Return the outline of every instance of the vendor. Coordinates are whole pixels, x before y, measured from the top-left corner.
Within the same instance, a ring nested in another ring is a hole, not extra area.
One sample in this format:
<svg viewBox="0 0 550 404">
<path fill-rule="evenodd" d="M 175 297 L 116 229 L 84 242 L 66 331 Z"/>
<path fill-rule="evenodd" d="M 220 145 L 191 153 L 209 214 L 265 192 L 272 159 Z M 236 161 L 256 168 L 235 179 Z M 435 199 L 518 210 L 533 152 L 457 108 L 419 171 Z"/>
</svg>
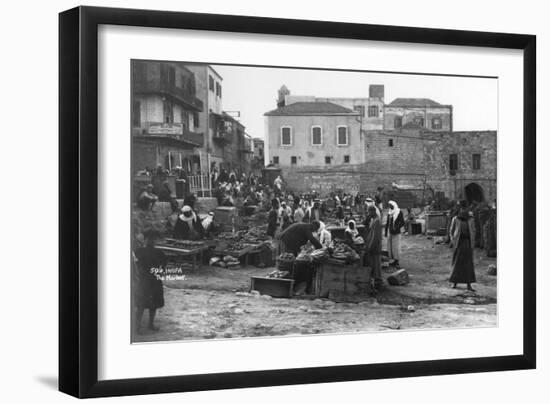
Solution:
<svg viewBox="0 0 550 404">
<path fill-rule="evenodd" d="M 332 247 L 332 234 L 326 228 L 325 224 L 322 222 L 320 222 L 320 227 L 318 231 L 315 236 L 319 241 L 323 248 L 327 248 Z"/>
<path fill-rule="evenodd" d="M 148 183 L 143 189 L 138 198 L 137 202 L 137 206 L 143 210 L 147 211 L 152 210 L 155 204 L 159 198 L 153 192 L 153 185 Z"/>
<path fill-rule="evenodd" d="M 375 200 L 369 197 L 368 196 L 365 200 L 365 203 L 367 207 L 367 211 L 370 206 L 374 206 L 376 209 L 376 213 L 379 218 L 381 218 L 381 215 L 380 210 L 376 203 L 375 204 Z"/>
<path fill-rule="evenodd" d="M 200 221 L 190 206 L 186 205 L 181 209 L 181 213 L 179 216 L 175 225 L 174 232 L 174 237 L 178 239 L 191 240 L 196 240 L 202 238 L 204 234 L 204 229 Z"/>
<path fill-rule="evenodd" d="M 314 220 L 312 223 L 296 223 L 291 225 L 278 236 L 281 242 L 281 252 L 290 252 L 295 256 L 297 256 L 301 247 L 309 241 L 318 249 L 322 248 L 321 243 L 314 237 L 314 233 L 318 232 L 320 225 L 319 221 Z"/>
<path fill-rule="evenodd" d="M 356 223 L 354 220 L 349 220 L 345 232 L 346 239 L 351 246 L 354 246 L 364 244 L 364 240 L 359 234 Z"/>
</svg>

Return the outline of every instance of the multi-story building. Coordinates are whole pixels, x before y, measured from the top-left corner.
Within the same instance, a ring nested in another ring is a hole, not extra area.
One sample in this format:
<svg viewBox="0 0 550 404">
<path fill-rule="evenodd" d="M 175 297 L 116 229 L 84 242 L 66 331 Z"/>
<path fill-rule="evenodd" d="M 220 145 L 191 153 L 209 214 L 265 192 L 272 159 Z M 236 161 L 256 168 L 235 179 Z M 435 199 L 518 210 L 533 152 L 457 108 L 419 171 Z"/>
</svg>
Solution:
<svg viewBox="0 0 550 404">
<path fill-rule="evenodd" d="M 266 121 L 267 146 L 265 151 L 269 162 L 282 168 L 294 168 L 306 166 L 327 166 L 359 164 L 363 162 L 363 154 L 360 126 L 361 121 L 359 112 L 328 102 L 311 101 L 309 102 L 294 102 L 265 113 Z"/>
<path fill-rule="evenodd" d="M 255 160 L 262 163 L 263 164 L 265 160 L 265 154 L 264 152 L 265 148 L 265 144 L 264 139 L 255 137 L 257 138 L 253 138 L 253 156 Z"/>
<path fill-rule="evenodd" d="M 453 112 L 452 105 L 443 105 L 435 101 L 425 98 L 396 98 L 394 101 L 384 106 L 383 119 L 383 128 L 388 130 L 406 128 L 425 128 L 434 131 L 453 131 Z"/>
<path fill-rule="evenodd" d="M 140 61 L 132 61 L 132 111 L 133 159 L 132 163 L 134 172 L 146 168 L 154 168 L 160 165 L 168 170 L 180 165 L 190 170 L 198 163 L 197 149 L 203 146 L 204 136 L 198 125 L 198 116 L 203 112 L 204 104 L 197 96 L 195 74 L 180 63 L 172 62 Z"/>
<path fill-rule="evenodd" d="M 198 128 L 205 133 L 204 145 L 200 150 L 203 161 L 203 170 L 207 171 L 209 167 L 215 167 L 219 170 L 224 169 L 228 171 L 246 169 L 249 151 L 245 146 L 245 128 L 240 122 L 230 115 L 224 112 L 223 108 L 222 77 L 212 66 L 204 64 L 186 64 L 187 68 L 194 73 L 197 81 L 197 96 L 204 100 L 205 106 L 198 116 Z"/>
<path fill-rule="evenodd" d="M 296 95 L 291 95 L 289 89 L 283 85 L 279 91 L 279 100 L 278 105 L 290 105 L 296 102 L 325 102 L 336 104 L 357 112 L 360 120 L 360 125 L 361 131 L 383 129 L 384 121 L 384 85 L 375 84 L 369 86 L 369 97 L 323 97 Z M 284 99 L 284 102 L 280 101 Z"/>
<path fill-rule="evenodd" d="M 372 195 L 379 189 L 392 190 L 405 189 L 415 193 L 417 202 L 424 201 L 438 193 L 453 199 L 466 199 L 470 201 L 493 201 L 496 197 L 496 143 L 497 135 L 495 131 L 452 132 L 452 106 L 440 104 L 432 100 L 419 98 L 398 98 L 386 106 L 383 102 L 384 88 L 380 85 L 369 87 L 369 98 L 322 98 L 310 96 L 291 96 L 289 90 L 284 86 L 279 90 L 278 109 L 266 113 L 266 160 L 280 167 L 289 186 L 297 190 L 314 189 L 323 194 L 338 190 L 350 192 L 361 192 Z M 375 116 L 375 106 L 380 114 Z"/>
<path fill-rule="evenodd" d="M 244 125 L 234 117 L 224 112 L 218 122 L 220 126 L 214 134 L 214 142 L 218 143 L 218 150 L 215 161 L 219 169 L 224 169 L 229 172 L 234 171 L 238 173 L 247 172 L 250 170 L 250 164 L 253 152 L 250 136 L 246 134 Z"/>
</svg>

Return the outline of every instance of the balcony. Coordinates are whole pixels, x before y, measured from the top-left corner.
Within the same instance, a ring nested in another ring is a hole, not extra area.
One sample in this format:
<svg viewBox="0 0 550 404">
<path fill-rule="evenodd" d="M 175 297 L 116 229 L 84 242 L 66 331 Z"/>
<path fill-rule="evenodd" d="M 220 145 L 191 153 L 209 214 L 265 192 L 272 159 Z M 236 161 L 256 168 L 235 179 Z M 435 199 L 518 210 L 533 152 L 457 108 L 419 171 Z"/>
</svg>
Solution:
<svg viewBox="0 0 550 404">
<path fill-rule="evenodd" d="M 143 139 L 156 139 L 184 143 L 185 146 L 200 147 L 204 146 L 204 134 L 190 131 L 180 123 L 166 123 L 144 122 L 140 128 L 134 128 L 133 134 Z"/>
<path fill-rule="evenodd" d="M 223 144 L 228 144 L 233 142 L 233 133 L 226 131 L 215 131 L 212 138 L 213 140 Z"/>
<path fill-rule="evenodd" d="M 195 95 L 167 82 L 155 80 L 135 80 L 133 89 L 135 94 L 159 94 L 177 103 L 182 104 L 188 108 L 199 112 L 203 111 L 204 107 L 203 101 L 195 97 Z"/>
</svg>

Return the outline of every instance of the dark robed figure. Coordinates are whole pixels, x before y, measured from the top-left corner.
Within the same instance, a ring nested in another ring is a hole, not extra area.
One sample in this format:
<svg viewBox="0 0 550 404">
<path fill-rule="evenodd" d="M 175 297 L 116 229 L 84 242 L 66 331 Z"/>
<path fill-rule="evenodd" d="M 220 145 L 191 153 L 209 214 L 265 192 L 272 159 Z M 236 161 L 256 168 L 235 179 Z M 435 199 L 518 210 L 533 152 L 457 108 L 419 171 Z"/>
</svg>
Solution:
<svg viewBox="0 0 550 404">
<path fill-rule="evenodd" d="M 475 243 L 475 230 L 474 219 L 469 213 L 464 202 L 459 212 L 452 221 L 450 231 L 453 250 L 452 265 L 452 272 L 450 280 L 454 288 L 459 283 L 466 283 L 468 290 L 473 290 L 470 283 L 475 283 L 476 279 L 474 267 L 474 258 L 473 254 Z"/>
<path fill-rule="evenodd" d="M 155 275 L 155 270 L 164 268 L 167 262 L 166 257 L 163 252 L 155 248 L 155 241 L 159 234 L 154 231 L 150 231 L 143 234 L 146 238 L 146 246 L 135 250 L 136 266 L 134 273 L 134 303 L 137 310 L 136 317 L 136 331 L 140 333 L 141 321 L 145 309 L 149 309 L 149 319 L 148 328 L 152 330 L 159 330 L 154 324 L 156 310 L 164 306 L 164 301 L 163 282 Z"/>
</svg>

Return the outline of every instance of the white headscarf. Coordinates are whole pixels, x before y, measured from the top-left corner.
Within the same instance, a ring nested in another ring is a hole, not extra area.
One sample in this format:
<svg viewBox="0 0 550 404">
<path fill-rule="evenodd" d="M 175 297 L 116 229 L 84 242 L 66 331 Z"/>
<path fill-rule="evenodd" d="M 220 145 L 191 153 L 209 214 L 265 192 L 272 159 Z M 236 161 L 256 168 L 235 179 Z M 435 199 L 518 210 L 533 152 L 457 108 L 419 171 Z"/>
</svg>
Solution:
<svg viewBox="0 0 550 404">
<path fill-rule="evenodd" d="M 320 226 L 318 231 L 319 239 L 320 244 L 324 247 L 328 246 L 330 245 L 332 241 L 332 237 L 331 233 L 327 230 L 325 225 L 323 222 L 319 222 Z"/>
<path fill-rule="evenodd" d="M 394 221 L 396 220 L 400 212 L 400 210 L 396 202 L 390 200 L 388 203 L 393 207 L 393 211 L 392 216 Z"/>
<path fill-rule="evenodd" d="M 196 219 L 196 216 L 191 207 L 187 205 L 186 205 L 181 208 L 181 210 L 182 214 L 180 215 L 179 216 L 180 219 L 188 224 L 189 224 L 194 220 Z M 187 212 L 192 212 L 192 215 L 188 217 L 187 217 L 183 214 Z"/>
<path fill-rule="evenodd" d="M 357 237 L 359 233 L 357 227 L 356 222 L 353 220 L 349 220 L 347 227 L 345 231 L 345 232 L 349 232 L 353 237 Z M 351 223 L 353 223 L 353 230 L 350 226 Z"/>
</svg>

